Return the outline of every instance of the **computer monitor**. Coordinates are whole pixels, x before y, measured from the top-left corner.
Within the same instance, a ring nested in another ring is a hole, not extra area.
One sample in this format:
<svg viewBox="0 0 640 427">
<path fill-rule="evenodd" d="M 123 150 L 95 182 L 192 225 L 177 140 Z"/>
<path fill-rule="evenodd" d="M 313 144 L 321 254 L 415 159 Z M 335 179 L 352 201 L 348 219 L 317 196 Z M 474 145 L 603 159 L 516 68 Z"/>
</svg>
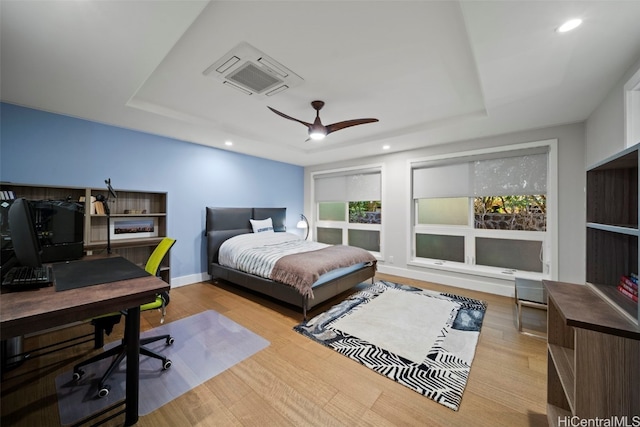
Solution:
<svg viewBox="0 0 640 427">
<path fill-rule="evenodd" d="M 21 198 L 15 200 L 9 210 L 8 220 L 11 239 L 15 255 L 19 263 L 24 266 L 36 268 L 42 266 L 41 257 L 41 247 L 36 230 L 33 212 L 30 203 L 26 200 Z"/>
</svg>

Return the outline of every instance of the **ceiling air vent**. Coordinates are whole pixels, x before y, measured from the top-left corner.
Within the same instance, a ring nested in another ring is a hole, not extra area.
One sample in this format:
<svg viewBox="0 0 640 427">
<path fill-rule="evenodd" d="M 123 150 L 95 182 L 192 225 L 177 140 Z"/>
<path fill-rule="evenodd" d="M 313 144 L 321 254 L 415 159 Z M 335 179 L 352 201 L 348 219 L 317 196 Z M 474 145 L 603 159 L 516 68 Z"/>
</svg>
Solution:
<svg viewBox="0 0 640 427">
<path fill-rule="evenodd" d="M 298 85 L 302 82 L 302 78 L 246 42 L 242 42 L 205 70 L 203 74 L 207 76 L 213 76 L 222 81 L 225 86 L 231 87 L 249 95 L 256 95 L 261 98 L 274 95 L 287 89 Z"/>
</svg>

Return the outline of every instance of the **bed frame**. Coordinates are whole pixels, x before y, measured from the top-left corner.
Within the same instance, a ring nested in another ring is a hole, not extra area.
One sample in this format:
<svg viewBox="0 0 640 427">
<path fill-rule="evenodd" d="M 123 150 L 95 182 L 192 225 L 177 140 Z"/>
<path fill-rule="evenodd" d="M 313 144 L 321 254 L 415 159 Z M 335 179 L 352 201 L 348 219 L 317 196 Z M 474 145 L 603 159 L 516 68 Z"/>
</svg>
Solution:
<svg viewBox="0 0 640 427">
<path fill-rule="evenodd" d="M 218 278 L 268 296 L 280 301 L 302 308 L 304 319 L 307 319 L 307 311 L 335 296 L 350 289 L 363 282 L 374 277 L 375 273 L 375 265 L 366 266 L 324 283 L 313 288 L 314 298 L 310 299 L 301 295 L 296 289 L 288 285 L 222 266 L 218 262 L 218 255 L 221 244 L 228 239 L 241 234 L 252 233 L 250 219 L 258 220 L 271 218 L 275 232 L 286 232 L 286 208 L 230 208 L 206 207 L 207 262 L 209 273 L 212 279 Z"/>
</svg>

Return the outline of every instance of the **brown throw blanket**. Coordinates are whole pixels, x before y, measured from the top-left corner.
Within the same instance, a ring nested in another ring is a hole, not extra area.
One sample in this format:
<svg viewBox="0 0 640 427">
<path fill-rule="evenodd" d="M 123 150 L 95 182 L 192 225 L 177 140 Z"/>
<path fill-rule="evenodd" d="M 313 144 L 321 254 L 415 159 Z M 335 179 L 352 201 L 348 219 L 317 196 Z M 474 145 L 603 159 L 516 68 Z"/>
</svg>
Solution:
<svg viewBox="0 0 640 427">
<path fill-rule="evenodd" d="M 360 248 L 342 245 L 337 245 L 324 248 L 319 250 L 284 256 L 277 261 L 273 267 L 270 279 L 287 284 L 296 288 L 303 296 L 307 296 L 313 299 L 313 293 L 311 285 L 317 281 L 321 275 L 335 269 L 354 265 L 360 263 L 367 263 L 376 264 L 376 258 L 367 251 Z"/>
</svg>

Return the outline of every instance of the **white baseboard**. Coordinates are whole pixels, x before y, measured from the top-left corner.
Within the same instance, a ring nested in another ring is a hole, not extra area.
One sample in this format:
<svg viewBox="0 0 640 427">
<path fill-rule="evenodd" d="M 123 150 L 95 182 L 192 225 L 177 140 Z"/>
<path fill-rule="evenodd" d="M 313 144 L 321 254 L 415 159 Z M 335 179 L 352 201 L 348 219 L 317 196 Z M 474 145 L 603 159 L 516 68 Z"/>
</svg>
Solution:
<svg viewBox="0 0 640 427">
<path fill-rule="evenodd" d="M 382 265 L 378 263 L 378 271 L 381 273 L 430 282 L 466 289 L 510 297 L 515 297 L 514 280 L 504 280 L 481 276 L 476 276 L 468 274 L 454 273 L 445 272 L 437 270 L 416 270 Z M 211 276 L 205 272 L 179 277 L 171 279 L 171 287 L 175 288 L 201 282 L 206 282 L 210 280 Z"/>
<path fill-rule="evenodd" d="M 211 276 L 205 272 L 184 276 L 178 277 L 171 277 L 171 287 L 175 288 L 192 284 L 200 282 L 205 282 L 210 280 Z"/>
<path fill-rule="evenodd" d="M 378 271 L 381 273 L 430 282 L 466 289 L 510 297 L 515 297 L 514 280 L 504 280 L 480 276 L 476 276 L 468 274 L 452 273 L 436 270 L 415 270 L 403 268 L 382 265 L 378 263 Z"/>
</svg>

